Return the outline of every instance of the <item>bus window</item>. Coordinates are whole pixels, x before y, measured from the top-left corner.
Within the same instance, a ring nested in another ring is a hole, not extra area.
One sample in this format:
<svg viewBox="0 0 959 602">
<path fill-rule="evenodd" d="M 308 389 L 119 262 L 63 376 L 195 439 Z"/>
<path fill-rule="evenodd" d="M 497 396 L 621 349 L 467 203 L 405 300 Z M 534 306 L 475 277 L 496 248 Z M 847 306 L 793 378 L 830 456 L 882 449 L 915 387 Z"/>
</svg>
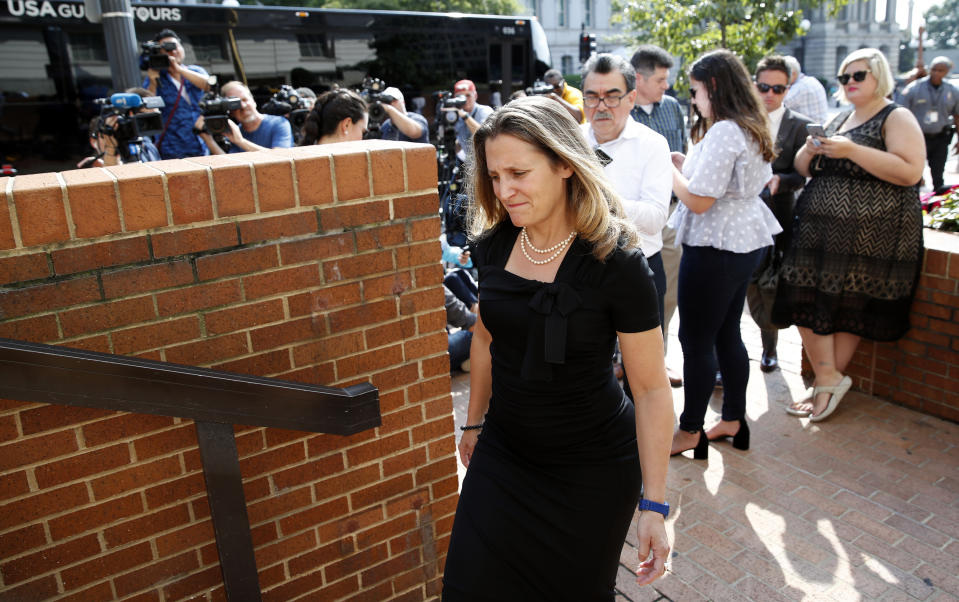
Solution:
<svg viewBox="0 0 959 602">
<path fill-rule="evenodd" d="M 224 37 L 219 34 L 192 34 L 188 36 L 188 41 L 192 48 L 196 63 L 202 64 L 216 62 L 224 62 L 228 61 L 228 56 L 225 49 Z"/>
<path fill-rule="evenodd" d="M 4 30 L 4 34 L 0 39 L 0 64 L 3 68 L 0 72 L 0 90 L 4 95 L 19 96 L 40 96 L 53 95 L 57 92 L 54 82 L 47 74 L 47 66 L 50 61 L 42 32 L 36 29 Z"/>
</svg>

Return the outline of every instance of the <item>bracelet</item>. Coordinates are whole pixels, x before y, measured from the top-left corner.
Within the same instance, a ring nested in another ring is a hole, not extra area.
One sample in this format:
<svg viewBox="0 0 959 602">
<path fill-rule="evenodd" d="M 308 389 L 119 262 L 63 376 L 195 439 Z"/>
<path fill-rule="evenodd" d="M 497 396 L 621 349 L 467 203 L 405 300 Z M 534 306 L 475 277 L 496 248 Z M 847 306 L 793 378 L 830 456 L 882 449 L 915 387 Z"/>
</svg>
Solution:
<svg viewBox="0 0 959 602">
<path fill-rule="evenodd" d="M 641 499 L 638 505 L 638 509 L 641 511 L 653 511 L 662 514 L 664 518 L 668 517 L 670 510 L 669 503 L 662 503 L 662 504 L 645 499 Z"/>
<path fill-rule="evenodd" d="M 479 430 L 483 428 L 485 424 L 481 423 L 480 424 L 472 425 L 466 425 L 459 427 L 461 431 Z"/>
</svg>

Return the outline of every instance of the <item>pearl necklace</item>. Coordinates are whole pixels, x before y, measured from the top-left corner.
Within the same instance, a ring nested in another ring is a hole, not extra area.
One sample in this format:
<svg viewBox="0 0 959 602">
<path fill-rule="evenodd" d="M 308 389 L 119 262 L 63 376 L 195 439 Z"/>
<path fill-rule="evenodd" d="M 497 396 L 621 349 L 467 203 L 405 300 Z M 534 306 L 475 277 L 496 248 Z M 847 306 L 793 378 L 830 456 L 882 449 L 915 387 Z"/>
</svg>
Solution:
<svg viewBox="0 0 959 602">
<path fill-rule="evenodd" d="M 546 249 L 539 249 L 534 246 L 529 239 L 525 225 L 521 230 L 520 243 L 521 249 L 525 257 L 533 264 L 540 265 L 548 264 L 557 258 L 571 241 L 575 238 L 576 232 L 572 231 L 567 238 L 553 246 Z M 537 260 L 532 258 L 527 250 L 527 245 L 535 252 L 541 254 L 554 253 L 545 260 Z"/>
</svg>

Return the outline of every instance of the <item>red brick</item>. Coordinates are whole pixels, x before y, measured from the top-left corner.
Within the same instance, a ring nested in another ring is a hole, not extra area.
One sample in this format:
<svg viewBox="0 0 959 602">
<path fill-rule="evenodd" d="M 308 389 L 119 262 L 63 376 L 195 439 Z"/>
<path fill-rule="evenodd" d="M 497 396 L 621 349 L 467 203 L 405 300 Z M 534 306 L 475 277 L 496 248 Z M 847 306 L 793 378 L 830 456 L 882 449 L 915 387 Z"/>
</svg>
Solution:
<svg viewBox="0 0 959 602">
<path fill-rule="evenodd" d="M 369 302 L 380 298 L 399 295 L 411 288 L 412 284 L 412 278 L 409 271 L 398 271 L 388 275 L 377 277 L 365 278 L 363 284 L 363 297 L 364 301 Z"/>
<path fill-rule="evenodd" d="M 283 321 L 271 326 L 267 326 L 250 331 L 250 335 L 254 351 L 259 351 L 283 347 L 295 342 L 324 336 L 326 332 L 325 325 L 321 317 L 318 321 L 311 318 L 303 318 L 303 319 Z"/>
<path fill-rule="evenodd" d="M 354 512 L 345 516 L 337 517 L 332 521 L 319 526 L 319 536 L 321 542 L 334 541 L 352 533 L 355 533 L 372 525 L 382 522 L 384 517 L 382 508 L 378 506 L 359 512 Z"/>
<path fill-rule="evenodd" d="M 326 204 L 333 202 L 331 165 L 329 156 L 321 157 L 298 157 L 294 158 L 300 203 L 302 206 Z"/>
<path fill-rule="evenodd" d="M 441 224 L 439 216 L 433 216 L 428 218 L 413 220 L 410 223 L 410 241 L 438 240 L 441 233 Z"/>
<path fill-rule="evenodd" d="M 309 210 L 296 213 L 270 217 L 266 217 L 243 221 L 239 223 L 241 240 L 245 244 L 263 241 L 274 241 L 301 235 L 316 233 L 318 228 L 317 217 L 315 211 Z"/>
<path fill-rule="evenodd" d="M 74 510 L 66 515 L 48 520 L 51 536 L 55 540 L 64 539 L 87 531 L 100 530 L 105 525 L 142 513 L 144 509 L 140 494 L 136 493 L 122 497 L 111 499 L 99 504 Z"/>
<path fill-rule="evenodd" d="M 157 551 L 160 557 L 166 557 L 186 549 L 191 549 L 216 540 L 211 520 L 204 520 L 156 538 Z"/>
<path fill-rule="evenodd" d="M 130 355 L 144 351 L 200 338 L 200 330 L 199 321 L 196 316 L 189 316 L 145 325 L 114 332 L 111 334 L 114 344 L 115 353 L 123 355 Z"/>
<path fill-rule="evenodd" d="M 242 300 L 243 295 L 239 279 L 222 281 L 173 290 L 155 295 L 159 316 L 169 316 L 184 313 L 192 313 L 198 310 L 231 304 Z"/>
<path fill-rule="evenodd" d="M 339 600 L 343 595 L 356 591 L 358 587 L 358 581 L 356 577 L 342 581 L 327 588 L 323 595 L 332 597 L 319 597 L 319 592 L 315 591 L 324 584 L 323 573 L 312 566 L 307 566 L 305 569 L 313 572 L 302 577 L 293 577 L 285 581 L 279 586 L 262 593 L 264 602 L 286 602 L 307 593 L 311 593 L 311 599 L 322 600 Z M 336 589 L 331 593 L 330 589 Z"/>
<path fill-rule="evenodd" d="M 97 500 L 101 500 L 130 490 L 139 489 L 182 474 L 179 459 L 174 456 L 160 459 L 152 462 L 138 464 L 130 468 L 116 472 L 106 476 L 90 480 L 88 481 Z"/>
<path fill-rule="evenodd" d="M 72 591 L 62 597 L 57 597 L 57 602 L 87 602 L 93 600 L 107 600 L 112 598 L 112 589 L 109 582 L 103 582 L 79 591 Z"/>
<path fill-rule="evenodd" d="M 263 151 L 265 152 L 248 153 L 243 156 L 252 160 L 256 176 L 259 204 L 259 210 L 264 213 L 291 208 L 295 205 L 295 199 L 291 159 L 280 156 L 275 153 Z"/>
<path fill-rule="evenodd" d="M 4 320 L 81 304 L 100 299 L 100 291 L 95 277 L 89 276 L 47 284 L 0 292 L 0 319 Z"/>
<path fill-rule="evenodd" d="M 339 202 L 370 196 L 369 177 L 369 166 L 366 152 L 336 154 L 333 158 L 333 166 L 335 174 L 337 197 Z"/>
<path fill-rule="evenodd" d="M 0 559 L 4 559 L 12 557 L 42 546 L 47 543 L 43 525 L 39 524 L 35 524 L 0 535 Z"/>
<path fill-rule="evenodd" d="M 127 231 L 139 231 L 168 225 L 167 208 L 162 178 L 159 172 L 143 164 L 128 164 L 106 168 L 116 176 L 120 196 L 125 227 Z"/>
<path fill-rule="evenodd" d="M 22 244 L 26 247 L 48 243 L 66 241 L 70 238 L 63 195 L 56 173 L 43 173 L 18 176 L 14 179 L 13 200 L 18 221 Z"/>
<path fill-rule="evenodd" d="M 393 199 L 393 219 L 399 220 L 411 217 L 428 216 L 436 215 L 439 209 L 439 200 L 438 193 L 435 192 L 431 193 Z"/>
<path fill-rule="evenodd" d="M 218 166 L 213 170 L 214 186 L 216 196 L 217 216 L 222 217 L 252 214 L 256 212 L 253 191 L 251 167 L 245 164 L 230 166 Z"/>
<path fill-rule="evenodd" d="M 959 308 L 959 295 L 957 295 L 939 292 L 933 292 L 930 299 L 935 303 L 948 306 L 955 308 Z"/>
<path fill-rule="evenodd" d="M 387 545 L 384 543 L 359 552 L 341 560 L 333 563 L 324 569 L 328 581 L 333 581 L 341 579 L 346 576 L 357 573 L 368 567 L 376 564 L 384 560 L 388 557 L 388 552 Z"/>
<path fill-rule="evenodd" d="M 934 319 L 929 321 L 929 329 L 937 333 L 947 334 L 953 337 L 959 336 L 959 325 L 951 321 L 937 320 Z"/>
<path fill-rule="evenodd" d="M 174 419 L 169 417 L 127 413 L 123 413 L 111 418 L 102 420 L 83 426 L 82 430 L 85 442 L 88 447 L 98 446 L 110 442 L 129 438 L 144 433 L 161 429 L 172 425 Z"/>
<path fill-rule="evenodd" d="M 427 289 L 414 292 L 407 292 L 400 297 L 400 313 L 403 315 L 409 315 L 427 311 L 435 310 L 444 307 L 444 298 L 442 288 L 438 287 L 434 287 Z"/>
<path fill-rule="evenodd" d="M 415 474 L 416 484 L 418 487 L 425 486 L 433 482 L 447 477 L 451 475 L 456 475 L 457 469 L 456 459 L 452 456 L 448 457 L 428 465 L 420 467 Z"/>
<path fill-rule="evenodd" d="M 364 229 L 355 231 L 357 253 L 377 249 L 383 249 L 387 247 L 393 247 L 406 244 L 406 227 L 402 224 L 392 224 L 383 226 Z"/>
<path fill-rule="evenodd" d="M 266 520 L 290 513 L 297 509 L 308 507 L 313 504 L 309 486 L 298 489 L 279 493 L 265 499 L 265 500 L 248 505 L 248 512 L 251 525 L 256 525 Z"/>
<path fill-rule="evenodd" d="M 925 255 L 925 260 L 922 271 L 931 274 L 939 276 L 943 276 L 947 275 L 947 266 L 949 258 L 949 253 L 932 249 L 927 249 Z"/>
<path fill-rule="evenodd" d="M 260 274 L 247 276 L 243 278 L 244 291 L 248 300 L 285 292 L 293 291 L 320 286 L 320 277 L 317 265 L 305 265 Z"/>
<path fill-rule="evenodd" d="M 0 249 L 11 249 L 16 247 L 12 225 L 6 197 L 6 189 L 7 185 L 10 180 L 8 177 L 0 177 L 0 191 L 2 191 L 2 195 L 0 195 Z"/>
<path fill-rule="evenodd" d="M 939 291 L 943 291 L 947 293 L 954 293 L 956 290 L 956 281 L 946 278 L 924 274 L 920 278 L 919 287 Z"/>
<path fill-rule="evenodd" d="M 376 149 L 370 153 L 370 167 L 373 177 L 373 195 L 381 195 L 405 191 L 405 185 L 403 153 L 402 149 Z"/>
<path fill-rule="evenodd" d="M 102 531 L 103 538 L 106 543 L 107 548 L 115 548 L 134 541 L 146 539 L 160 532 L 169 530 L 186 524 L 190 522 L 189 508 L 185 503 L 177 506 L 155 511 L 147 515 L 123 522 L 118 525 L 110 527 Z"/>
<path fill-rule="evenodd" d="M 0 285 L 49 277 L 50 271 L 46 253 L 33 253 L 35 254 L 4 257 L 0 258 Z"/>
<path fill-rule="evenodd" d="M 332 386 L 335 382 L 335 372 L 333 362 L 328 362 L 320 365 L 304 367 L 293 370 L 284 374 L 276 375 L 276 377 L 281 379 L 308 384 L 315 384 Z"/>
<path fill-rule="evenodd" d="M 123 575 L 113 579 L 118 596 L 126 596 L 134 592 L 145 589 L 154 589 L 162 583 L 174 577 L 191 571 L 199 567 L 195 552 L 191 551 L 175 557 L 152 562 L 146 567 Z"/>
<path fill-rule="evenodd" d="M 338 379 L 346 379 L 361 374 L 367 374 L 391 366 L 403 363 L 404 359 L 402 346 L 399 344 L 389 347 L 382 348 L 348 357 L 342 357 L 336 361 Z"/>
<path fill-rule="evenodd" d="M 162 455 L 166 455 L 183 449 L 197 447 L 197 441 L 195 425 L 191 422 L 172 429 L 151 435 L 139 437 L 133 441 L 137 459 L 141 461 Z"/>
<path fill-rule="evenodd" d="M 398 247 L 395 251 L 397 268 L 401 269 L 408 267 L 432 264 L 437 264 L 442 255 L 442 249 L 438 240 Z"/>
<path fill-rule="evenodd" d="M 950 254 L 949 267 L 948 274 L 951 279 L 959 280 L 959 259 L 956 259 L 956 254 Z"/>
<path fill-rule="evenodd" d="M 428 264 L 426 266 L 418 267 L 414 270 L 414 280 L 417 288 L 421 288 L 433 286 L 437 286 L 443 282 L 444 272 L 442 265 L 438 263 Z"/>
<path fill-rule="evenodd" d="M 448 335 L 444 332 L 440 332 L 432 335 L 424 335 L 408 341 L 404 342 L 404 355 L 407 361 L 433 355 L 440 353 L 446 353 L 448 345 Z"/>
<path fill-rule="evenodd" d="M 336 518 L 347 515 L 349 511 L 348 499 L 344 496 L 332 500 L 312 505 L 307 509 L 283 518 L 279 522 L 284 533 L 293 533 L 308 528 L 312 528 L 318 525 L 330 522 Z"/>
<path fill-rule="evenodd" d="M 201 257 L 196 260 L 197 270 L 200 280 L 211 280 L 227 276 L 261 271 L 278 266 L 277 246 L 269 245 L 218 253 Z"/>
<path fill-rule="evenodd" d="M 407 386 L 416 382 L 419 377 L 418 368 L 416 363 L 408 363 L 395 367 L 371 375 L 370 380 L 380 391 L 381 405 L 383 402 L 383 394 L 388 391 Z"/>
<path fill-rule="evenodd" d="M 207 333 L 211 335 L 218 335 L 239 330 L 244 330 L 264 324 L 279 321 L 284 318 L 283 302 L 279 298 L 267 301 L 237 306 L 210 312 L 204 315 Z"/>
<path fill-rule="evenodd" d="M 361 283 L 355 282 L 340 285 L 329 285 L 305 293 L 294 295 L 288 298 L 289 307 L 291 316 L 324 314 L 334 308 L 361 303 Z"/>
<path fill-rule="evenodd" d="M 383 469 L 384 477 L 390 477 L 402 472 L 409 472 L 427 461 L 427 456 L 425 448 L 419 447 L 397 455 L 383 459 Z"/>
<path fill-rule="evenodd" d="M 154 509 L 178 501 L 206 495 L 205 482 L 202 472 L 196 472 L 184 477 L 148 488 L 145 493 L 148 507 Z"/>
<path fill-rule="evenodd" d="M 55 314 L 48 314 L 19 320 L 0 321 L 0 337 L 24 341 L 44 343 L 51 343 L 59 338 L 59 330 Z"/>
<path fill-rule="evenodd" d="M 414 318 L 405 318 L 400 320 L 381 325 L 377 325 L 370 328 L 365 331 L 366 347 L 372 349 L 385 345 L 397 342 L 415 336 L 416 332 L 416 323 Z"/>
<path fill-rule="evenodd" d="M 193 253 L 230 248 L 239 245 L 239 240 L 236 225 L 231 223 L 225 223 L 203 227 L 198 227 L 155 234 L 151 235 L 155 258 L 160 258 L 183 255 Z"/>
<path fill-rule="evenodd" d="M 184 161 L 169 160 L 151 163 L 151 167 L 163 171 L 166 175 L 166 187 L 170 202 L 170 206 L 174 224 L 188 224 L 212 220 L 214 216 L 213 212 L 209 177 L 207 168 Z"/>
<path fill-rule="evenodd" d="M 337 204 L 327 208 L 320 209 L 320 222 L 322 229 L 327 231 L 358 227 L 384 222 L 390 220 L 390 213 L 389 200 L 377 200 L 348 204 Z"/>
<path fill-rule="evenodd" d="M 407 474 L 403 474 L 356 492 L 351 493 L 350 497 L 353 509 L 360 509 L 373 504 L 383 502 L 390 498 L 396 496 L 413 488 L 413 480 L 411 475 Z"/>
<path fill-rule="evenodd" d="M 148 296 L 104 302 L 76 309 L 63 311 L 59 315 L 64 337 L 70 337 L 112 329 L 118 327 L 147 321 L 155 318 L 154 307 L 152 298 Z"/>
<path fill-rule="evenodd" d="M 16 419 L 14 415 L 7 415 L 5 416 L 0 416 L 0 442 L 6 442 L 17 438 L 21 435 L 18 430 Z M 51 406 L 43 406 L 47 408 Z"/>
<path fill-rule="evenodd" d="M 381 413 L 393 412 L 406 404 L 405 393 L 405 389 L 400 389 L 402 390 L 387 392 L 380 391 L 380 405 Z M 370 383 L 375 383 L 378 376 L 374 375 L 370 377 Z M 411 365 L 416 368 L 418 374 L 418 368 L 415 363 Z M 397 370 L 397 367 L 392 370 Z"/>
<path fill-rule="evenodd" d="M 286 538 L 266 546 L 261 547 L 255 550 L 256 561 L 258 567 L 265 567 L 292 557 L 316 546 L 316 537 L 314 531 L 308 531 Z"/>
<path fill-rule="evenodd" d="M 381 475 L 379 466 L 374 464 L 357 468 L 335 476 L 325 478 L 315 485 L 316 496 L 317 500 L 330 499 L 358 489 L 379 480 Z"/>
<path fill-rule="evenodd" d="M 71 431 L 62 431 L 41 436 L 17 440 L 13 442 L 0 445 L 0 471 L 5 471 L 14 468 L 31 464 L 70 453 L 77 450 L 78 446 L 75 434 Z"/>
<path fill-rule="evenodd" d="M 56 578 L 51 575 L 24 584 L 17 587 L 4 587 L 3 594 L 6 600 L 22 601 L 47 600 L 57 596 L 58 590 L 58 586 Z"/>
<path fill-rule="evenodd" d="M 51 255 L 53 260 L 54 270 L 58 275 L 63 275 L 92 270 L 104 267 L 137 263 L 151 259 L 146 236 L 137 237 L 51 251 Z"/>
<path fill-rule="evenodd" d="M 169 261 L 151 265 L 107 272 L 102 275 L 102 279 L 105 296 L 109 298 L 125 297 L 138 293 L 147 292 L 192 283 L 194 279 L 192 268 L 188 261 Z"/>
<path fill-rule="evenodd" d="M 3 500 L 22 495 L 28 493 L 30 488 L 25 471 L 0 473 L 0 500 Z"/>
<path fill-rule="evenodd" d="M 223 580 L 221 567 L 217 566 L 214 566 L 188 576 L 178 578 L 173 584 L 163 587 L 164 600 L 201 599 L 198 594 L 222 584 Z"/>
<path fill-rule="evenodd" d="M 427 145 L 419 147 L 408 147 L 404 150 L 405 154 L 408 185 L 408 190 L 413 191 L 435 189 L 437 185 L 437 163 L 435 153 L 435 149 Z"/>
<path fill-rule="evenodd" d="M 45 489 L 129 464 L 131 460 L 127 444 L 121 444 L 110 447 L 87 452 L 58 461 L 46 463 L 36 468 L 35 473 L 39 487 Z"/>
<path fill-rule="evenodd" d="M 409 447 L 410 443 L 409 432 L 401 432 L 390 436 L 384 437 L 380 437 L 369 443 L 352 448 L 347 451 L 347 456 L 350 468 L 366 463 L 388 457 Z"/>
<path fill-rule="evenodd" d="M 450 394 L 450 381 L 448 371 L 448 361 L 441 357 L 436 362 L 446 361 L 446 371 L 439 377 L 429 380 L 422 380 L 408 388 L 409 403 L 416 403 L 436 397 Z"/>
<path fill-rule="evenodd" d="M 246 357 L 242 359 L 212 365 L 211 368 L 239 374 L 270 377 L 274 377 L 291 369 L 290 355 L 287 350 L 283 349 Z"/>
<path fill-rule="evenodd" d="M 385 250 L 354 256 L 323 261 L 323 271 L 326 282 L 333 282 L 362 277 L 394 270 L 392 251 Z"/>
<path fill-rule="evenodd" d="M 194 366 L 201 366 L 211 363 L 220 362 L 249 353 L 246 336 L 242 332 L 223 336 L 205 339 L 194 343 L 190 343 L 170 348 L 165 351 L 167 361 Z"/>
<path fill-rule="evenodd" d="M 0 506 L 0 531 L 4 531 L 14 526 L 28 524 L 41 517 L 60 512 L 85 504 L 89 499 L 86 488 L 84 484 L 75 484 L 63 488 L 35 493 L 26 498 Z"/>
<path fill-rule="evenodd" d="M 241 460 L 240 465 L 241 471 L 245 479 L 270 472 L 297 463 L 302 462 L 306 459 L 305 446 L 301 441 L 290 445 L 270 450 Z"/>
<path fill-rule="evenodd" d="M 71 214 L 75 227 L 77 238 L 91 238 L 121 232 L 121 226 L 118 206 L 113 179 L 106 170 L 94 168 L 65 171 L 60 174 L 67 186 Z"/>
<path fill-rule="evenodd" d="M 24 556 L 0 565 L 0 571 L 3 575 L 5 585 L 11 585 L 37 576 L 60 566 L 66 565 L 86 556 L 93 556 L 101 551 L 99 543 L 95 534 L 91 534 L 62 544 L 50 546 L 39 552 Z"/>
<path fill-rule="evenodd" d="M 363 337 L 361 332 L 353 332 L 328 337 L 303 345 L 298 346 L 293 349 L 294 362 L 298 366 L 314 364 L 359 352 L 364 350 Z"/>
<path fill-rule="evenodd" d="M 275 471 L 270 475 L 277 489 L 281 491 L 308 483 L 313 483 L 325 479 L 342 472 L 345 466 L 342 454 L 331 454 L 293 467 Z M 288 528 L 284 525 L 284 532 L 290 532 Z"/>
<path fill-rule="evenodd" d="M 307 262 L 313 262 L 337 256 L 344 256 L 351 255 L 354 249 L 352 235 L 348 233 L 338 233 L 338 234 L 319 236 L 280 244 L 281 259 L 284 265 Z"/>
<path fill-rule="evenodd" d="M 420 333 L 424 333 L 436 332 L 444 329 L 446 322 L 444 309 L 439 309 L 425 314 L 421 314 L 416 317 L 417 328 Z"/>
</svg>

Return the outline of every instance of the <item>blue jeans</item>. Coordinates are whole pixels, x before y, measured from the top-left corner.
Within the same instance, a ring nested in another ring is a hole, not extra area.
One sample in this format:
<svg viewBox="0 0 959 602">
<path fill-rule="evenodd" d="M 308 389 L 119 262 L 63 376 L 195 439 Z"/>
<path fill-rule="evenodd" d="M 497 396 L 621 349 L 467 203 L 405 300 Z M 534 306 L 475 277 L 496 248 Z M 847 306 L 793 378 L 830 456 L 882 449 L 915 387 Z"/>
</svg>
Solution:
<svg viewBox="0 0 959 602">
<path fill-rule="evenodd" d="M 766 249 L 762 248 L 748 253 L 734 253 L 713 248 L 683 245 L 678 284 L 678 306 L 680 314 L 679 337 L 684 357 L 685 407 L 680 419 L 680 428 L 693 433 L 702 429 L 709 400 L 713 392 L 718 361 L 723 381 L 722 420 L 735 421 L 744 417 L 746 408 L 746 390 L 749 372 L 748 357 L 741 338 L 740 325 L 748 282 Z"/>
</svg>

